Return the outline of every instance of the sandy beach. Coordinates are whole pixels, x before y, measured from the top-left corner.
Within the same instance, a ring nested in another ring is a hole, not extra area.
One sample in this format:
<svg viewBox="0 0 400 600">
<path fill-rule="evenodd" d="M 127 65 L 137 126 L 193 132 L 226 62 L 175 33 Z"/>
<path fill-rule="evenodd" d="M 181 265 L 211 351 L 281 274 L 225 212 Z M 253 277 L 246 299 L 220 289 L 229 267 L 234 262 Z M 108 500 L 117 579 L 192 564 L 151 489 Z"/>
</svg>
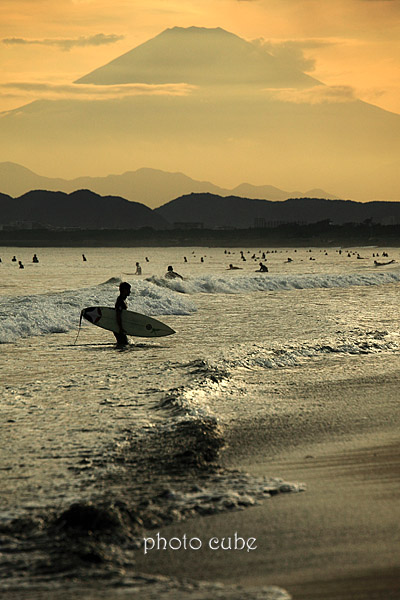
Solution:
<svg viewBox="0 0 400 600">
<path fill-rule="evenodd" d="M 277 585 L 287 590 L 294 599 L 365 600 L 396 599 L 400 597 L 399 529 L 400 515 L 399 494 L 400 450 L 397 407 L 400 371 L 396 370 L 379 380 L 372 378 L 358 382 L 356 395 L 354 382 L 344 382 L 330 393 L 317 384 L 310 398 L 310 403 L 317 400 L 331 406 L 332 431 L 314 422 L 308 433 L 318 441 L 302 443 L 302 427 L 298 428 L 296 444 L 290 451 L 277 448 L 272 458 L 248 452 L 257 445 L 239 443 L 227 452 L 226 461 L 242 450 L 241 468 L 255 475 L 280 473 L 286 480 L 306 482 L 307 490 L 299 496 L 289 494 L 277 502 L 273 497 L 261 505 L 239 512 L 206 517 L 165 528 L 159 532 L 167 539 L 187 535 L 188 539 L 194 536 L 204 539 L 230 537 L 236 532 L 244 539 L 257 538 L 256 551 L 213 551 L 208 548 L 197 551 L 154 551 L 138 557 L 138 566 L 142 572 L 157 573 L 238 584 L 247 587 Z M 340 420 L 341 405 L 333 409 L 340 393 L 346 408 L 346 419 Z M 376 418 L 371 422 L 369 412 L 373 406 Z M 263 437 L 259 430 L 253 439 Z"/>
<path fill-rule="evenodd" d="M 244 459 L 243 466 L 254 473 L 279 471 L 285 478 L 307 481 L 307 492 L 303 493 L 300 502 L 291 493 L 275 502 L 273 497 L 260 505 L 240 512 L 224 513 L 187 521 L 159 530 L 160 535 L 169 540 L 178 537 L 197 538 L 203 541 L 233 537 L 236 532 L 245 540 L 256 538 L 257 549 L 253 551 L 213 551 L 208 548 L 197 551 L 169 551 L 137 552 L 135 558 L 137 568 L 164 587 L 162 575 L 182 581 L 176 598 L 195 598 L 196 581 L 221 582 L 221 590 L 212 590 L 210 598 L 246 598 L 249 591 L 259 590 L 260 599 L 265 597 L 262 591 L 267 585 L 269 595 L 274 585 L 286 591 L 293 600 L 398 600 L 400 590 L 399 541 L 400 506 L 398 501 L 399 493 L 400 446 L 396 430 L 389 428 L 371 433 L 307 445 L 255 465 Z M 72 584 L 64 590 L 23 590 L 6 592 L 3 597 L 9 600 L 71 600 L 77 596 L 85 600 L 111 600 L 115 598 L 130 600 L 138 596 L 135 585 L 111 589 Z M 387 384 L 386 393 L 396 393 L 398 378 Z M 237 591 L 233 596 L 229 592 L 229 585 Z"/>
</svg>

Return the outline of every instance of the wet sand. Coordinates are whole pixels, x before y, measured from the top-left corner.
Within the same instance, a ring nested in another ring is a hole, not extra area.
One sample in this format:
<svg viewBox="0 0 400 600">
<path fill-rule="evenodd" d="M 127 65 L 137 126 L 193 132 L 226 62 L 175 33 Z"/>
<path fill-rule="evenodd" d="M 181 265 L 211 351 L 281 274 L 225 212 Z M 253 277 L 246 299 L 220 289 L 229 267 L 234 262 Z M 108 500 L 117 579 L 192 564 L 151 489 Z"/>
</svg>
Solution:
<svg viewBox="0 0 400 600">
<path fill-rule="evenodd" d="M 295 600 L 397 600 L 400 596 L 400 478 L 399 394 L 400 384 L 399 354 L 388 355 L 356 356 L 337 382 L 339 361 L 332 360 L 331 372 L 325 367 L 323 381 L 316 361 L 314 370 L 292 372 L 284 369 L 268 372 L 268 382 L 275 388 L 271 398 L 264 402 L 265 414 L 255 422 L 244 423 L 240 415 L 237 428 L 231 422 L 230 445 L 221 457 L 226 467 L 246 471 L 255 476 L 281 477 L 288 481 L 306 483 L 307 491 L 294 494 L 281 494 L 251 508 L 188 519 L 160 529 L 147 530 L 143 536 L 155 537 L 158 532 L 168 540 L 196 537 L 202 541 L 201 550 L 153 550 L 144 555 L 143 548 L 134 550 L 132 566 L 135 573 L 155 578 L 154 593 L 149 589 L 146 598 L 160 598 L 160 591 L 171 589 L 169 597 L 176 599 L 197 598 L 191 592 L 186 595 L 183 587 L 176 591 L 171 588 L 173 579 L 197 582 L 221 582 L 220 596 L 210 591 L 209 598 L 243 600 L 250 590 L 276 585 L 288 591 Z M 77 597 L 87 600 L 130 600 L 140 595 L 137 581 L 117 587 L 95 582 L 71 579 L 63 588 L 7 591 L 1 596 L 9 600 L 72 600 Z M 247 542 L 249 550 L 213 550 L 208 547 L 210 538 L 219 538 L 212 544 L 221 546 L 221 538 L 234 538 L 235 534 Z M 372 375 L 356 379 L 350 376 L 361 360 Z M 243 586 L 243 597 L 226 594 L 230 585 Z M 205 598 L 204 588 L 198 597 Z"/>
<path fill-rule="evenodd" d="M 290 481 L 306 482 L 307 492 L 267 500 L 261 505 L 239 512 L 214 515 L 164 528 L 159 532 L 167 539 L 176 536 L 199 537 L 204 543 L 200 551 L 154 551 L 138 556 L 137 567 L 143 572 L 238 584 L 247 587 L 277 585 L 289 591 L 295 600 L 392 600 L 400 598 L 400 441 L 398 433 L 398 412 L 392 400 L 398 396 L 399 372 L 377 387 L 366 381 L 359 386 L 357 395 L 351 395 L 351 385 L 342 384 L 342 394 L 349 404 L 357 405 L 361 422 L 363 405 L 358 398 L 365 396 L 365 407 L 374 402 L 376 409 L 376 428 L 372 425 L 364 432 L 357 420 L 349 421 L 345 431 L 331 433 L 327 428 L 323 440 L 302 444 L 300 439 L 291 450 L 277 450 L 271 460 L 259 454 L 256 459 L 245 450 L 240 467 L 256 475 L 279 475 Z M 210 550 L 206 545 L 211 537 L 233 537 L 236 532 L 245 540 L 253 537 L 257 538 L 257 549 L 249 552 L 236 550 Z M 241 452 L 236 447 L 230 454 Z M 388 412 L 393 414 L 388 424 Z"/>
</svg>

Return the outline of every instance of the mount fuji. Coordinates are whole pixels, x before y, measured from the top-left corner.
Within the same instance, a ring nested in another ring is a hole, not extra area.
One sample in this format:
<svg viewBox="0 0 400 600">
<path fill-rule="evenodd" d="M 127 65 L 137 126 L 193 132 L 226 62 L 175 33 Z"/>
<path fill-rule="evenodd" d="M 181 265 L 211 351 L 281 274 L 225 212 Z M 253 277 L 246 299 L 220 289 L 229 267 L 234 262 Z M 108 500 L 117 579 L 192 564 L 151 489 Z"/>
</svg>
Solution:
<svg viewBox="0 0 400 600">
<path fill-rule="evenodd" d="M 296 61 L 273 57 L 261 43 L 249 42 L 225 30 L 191 27 L 170 29 L 77 80 L 73 86 L 74 94 L 59 100 L 42 99 L 0 115 L 0 161 L 23 164 L 50 177 L 70 178 L 89 173 L 101 176 L 111 172 L 132 171 L 144 166 L 170 172 L 183 172 L 198 180 L 214 181 L 224 188 L 232 188 L 244 181 L 260 184 L 266 181 L 283 189 L 302 189 L 321 188 L 334 190 L 337 196 L 359 200 L 396 200 L 400 198 L 400 116 L 356 99 L 350 89 L 328 87 L 300 70 Z"/>
</svg>

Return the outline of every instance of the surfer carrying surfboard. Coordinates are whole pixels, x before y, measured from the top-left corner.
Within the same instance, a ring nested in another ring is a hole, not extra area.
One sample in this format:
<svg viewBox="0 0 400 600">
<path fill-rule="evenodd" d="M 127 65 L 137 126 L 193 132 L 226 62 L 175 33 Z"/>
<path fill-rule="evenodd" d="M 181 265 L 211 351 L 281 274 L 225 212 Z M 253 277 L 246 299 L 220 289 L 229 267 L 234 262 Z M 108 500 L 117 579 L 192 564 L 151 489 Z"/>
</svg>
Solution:
<svg viewBox="0 0 400 600">
<path fill-rule="evenodd" d="M 131 292 L 131 285 L 126 282 L 120 282 L 119 289 L 120 293 L 117 299 L 115 304 L 116 318 L 119 328 L 119 332 L 113 332 L 117 341 L 117 345 L 124 346 L 128 344 L 128 339 L 122 325 L 121 314 L 123 310 L 127 310 L 128 306 L 126 300 Z"/>
</svg>

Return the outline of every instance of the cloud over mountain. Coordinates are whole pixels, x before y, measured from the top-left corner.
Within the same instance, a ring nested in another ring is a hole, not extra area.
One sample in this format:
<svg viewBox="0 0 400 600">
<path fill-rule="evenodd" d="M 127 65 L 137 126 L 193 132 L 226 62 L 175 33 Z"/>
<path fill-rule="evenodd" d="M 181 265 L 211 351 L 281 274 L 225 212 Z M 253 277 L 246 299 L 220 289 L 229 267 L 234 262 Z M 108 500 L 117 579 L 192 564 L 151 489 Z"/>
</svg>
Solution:
<svg viewBox="0 0 400 600">
<path fill-rule="evenodd" d="M 326 86 L 320 85 L 305 89 L 288 88 L 272 89 L 267 89 L 266 94 L 275 99 L 284 102 L 290 102 L 300 104 L 342 103 L 347 102 L 352 102 L 356 101 L 354 90 L 348 86 Z"/>
<path fill-rule="evenodd" d="M 14 95 L 19 97 L 25 93 L 28 99 L 35 95 L 36 99 L 55 100 L 59 99 L 68 100 L 84 100 L 89 101 L 126 98 L 141 95 L 188 95 L 194 88 L 186 84 L 162 84 L 158 85 L 142 84 L 127 84 L 105 85 L 94 86 L 87 84 L 78 85 L 69 83 L 51 83 L 31 82 L 27 82 L 20 82 L 0 83 L 0 90 L 3 94 Z"/>
<path fill-rule="evenodd" d="M 124 36 L 113 34 L 106 34 L 100 33 L 90 36 L 81 36 L 77 38 L 53 38 L 41 39 L 19 38 L 14 37 L 12 38 L 5 38 L 0 41 L 7 45 L 32 45 L 55 46 L 67 51 L 74 47 L 95 46 L 110 44 L 115 43 L 125 38 Z"/>
</svg>

